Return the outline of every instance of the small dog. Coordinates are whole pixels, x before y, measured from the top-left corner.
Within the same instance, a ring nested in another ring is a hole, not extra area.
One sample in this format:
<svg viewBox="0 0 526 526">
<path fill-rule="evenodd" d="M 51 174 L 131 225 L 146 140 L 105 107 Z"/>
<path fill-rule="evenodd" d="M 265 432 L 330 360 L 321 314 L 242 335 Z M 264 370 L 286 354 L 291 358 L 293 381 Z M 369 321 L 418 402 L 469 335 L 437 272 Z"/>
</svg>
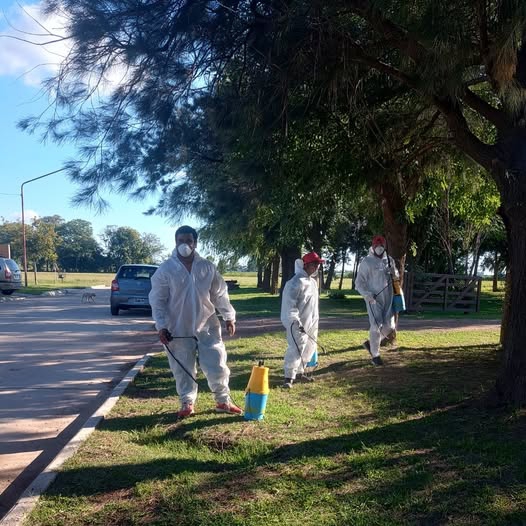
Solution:
<svg viewBox="0 0 526 526">
<path fill-rule="evenodd" d="M 95 293 L 83 293 L 81 300 L 81 303 L 89 303 L 87 302 L 95 303 L 95 299 L 96 295 Z"/>
</svg>

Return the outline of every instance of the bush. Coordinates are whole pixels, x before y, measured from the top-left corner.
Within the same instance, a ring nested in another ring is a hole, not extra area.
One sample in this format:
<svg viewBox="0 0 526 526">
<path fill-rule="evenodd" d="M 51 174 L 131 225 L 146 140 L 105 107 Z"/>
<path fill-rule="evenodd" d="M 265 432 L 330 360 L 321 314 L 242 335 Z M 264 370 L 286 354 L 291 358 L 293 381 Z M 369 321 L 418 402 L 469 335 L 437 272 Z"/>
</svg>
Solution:
<svg viewBox="0 0 526 526">
<path fill-rule="evenodd" d="M 344 292 L 340 291 L 332 291 L 327 295 L 332 299 L 338 299 L 336 300 L 346 299 L 346 296 Z"/>
</svg>

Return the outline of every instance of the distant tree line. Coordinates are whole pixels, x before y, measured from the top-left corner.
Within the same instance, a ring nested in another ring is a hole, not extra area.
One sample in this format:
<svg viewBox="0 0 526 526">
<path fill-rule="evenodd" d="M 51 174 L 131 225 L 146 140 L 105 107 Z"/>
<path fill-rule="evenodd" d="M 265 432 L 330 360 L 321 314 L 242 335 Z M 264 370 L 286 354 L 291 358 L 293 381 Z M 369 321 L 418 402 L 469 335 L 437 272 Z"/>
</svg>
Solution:
<svg viewBox="0 0 526 526">
<path fill-rule="evenodd" d="M 26 243 L 28 267 L 40 271 L 89 272 L 114 272 L 123 263 L 159 263 L 165 248 L 155 234 L 142 234 L 130 227 L 106 226 L 100 237 L 100 242 L 95 239 L 91 222 L 81 219 L 65 220 L 57 215 L 33 219 L 26 227 Z M 22 222 L 10 222 L 0 218 L 0 243 L 10 243 L 12 256 L 22 267 L 23 257 Z"/>
</svg>

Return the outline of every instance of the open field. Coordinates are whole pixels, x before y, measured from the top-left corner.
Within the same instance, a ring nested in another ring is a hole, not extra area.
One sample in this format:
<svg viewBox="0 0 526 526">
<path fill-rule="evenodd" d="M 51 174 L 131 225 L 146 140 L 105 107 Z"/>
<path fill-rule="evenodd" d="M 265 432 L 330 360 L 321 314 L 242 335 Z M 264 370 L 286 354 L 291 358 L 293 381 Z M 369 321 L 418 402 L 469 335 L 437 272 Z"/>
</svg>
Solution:
<svg viewBox="0 0 526 526">
<path fill-rule="evenodd" d="M 43 272 L 37 272 L 36 280 L 33 272 L 28 272 L 28 287 L 23 287 L 20 292 L 32 294 L 40 294 L 45 291 L 63 288 L 83 288 L 102 285 L 109 287 L 116 273 L 67 273 Z M 63 275 L 64 279 L 60 279 L 58 275 Z"/>
<path fill-rule="evenodd" d="M 174 413 L 178 407 L 175 386 L 164 356 L 155 357 L 103 423 L 65 467 L 27 524 L 34 525 L 196 525 L 205 526 L 332 525 L 442 525 L 498 526 L 526 524 L 526 454 L 523 443 L 526 411 L 488 409 L 483 400 L 493 383 L 499 358 L 496 330 L 400 333 L 401 351 L 384 353 L 386 367 L 372 368 L 360 344 L 366 333 L 358 331 L 324 331 L 323 342 L 330 350 L 321 360 L 314 385 L 297 384 L 290 392 L 279 389 L 285 340 L 282 335 L 267 335 L 228 341 L 233 396 L 240 404 L 252 365 L 261 357 L 270 368 L 271 387 L 265 420 L 257 423 L 213 413 L 213 399 L 201 378 L 197 416 L 175 424 Z"/>
</svg>

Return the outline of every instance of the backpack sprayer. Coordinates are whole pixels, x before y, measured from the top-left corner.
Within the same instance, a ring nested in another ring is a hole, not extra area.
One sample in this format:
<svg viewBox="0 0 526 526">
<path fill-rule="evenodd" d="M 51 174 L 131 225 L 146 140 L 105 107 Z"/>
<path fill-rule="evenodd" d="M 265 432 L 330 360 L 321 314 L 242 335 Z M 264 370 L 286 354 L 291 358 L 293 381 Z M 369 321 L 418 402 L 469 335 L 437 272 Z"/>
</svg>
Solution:
<svg viewBox="0 0 526 526">
<path fill-rule="evenodd" d="M 392 307 L 395 314 L 397 314 L 405 310 L 405 301 L 401 287 L 400 282 L 400 278 L 398 278 L 390 272 L 391 278 L 393 290 L 393 294 Z M 387 241 L 386 243 L 386 250 L 387 258 L 389 269 L 391 272 L 391 263 L 387 247 Z"/>
</svg>

